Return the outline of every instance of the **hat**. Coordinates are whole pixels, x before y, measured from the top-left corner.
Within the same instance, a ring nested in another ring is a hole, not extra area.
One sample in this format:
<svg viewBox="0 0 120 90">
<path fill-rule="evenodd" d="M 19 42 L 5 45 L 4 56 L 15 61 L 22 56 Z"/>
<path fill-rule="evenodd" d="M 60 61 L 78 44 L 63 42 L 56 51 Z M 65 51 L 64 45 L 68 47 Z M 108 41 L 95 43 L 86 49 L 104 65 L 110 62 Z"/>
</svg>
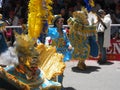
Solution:
<svg viewBox="0 0 120 90">
<path fill-rule="evenodd" d="M 62 17 L 61 15 L 54 15 L 54 17 L 52 21 L 52 22 L 54 26 L 56 22 L 59 18 L 63 18 Z"/>
<path fill-rule="evenodd" d="M 104 10 L 100 9 L 98 10 L 98 14 L 104 14 L 106 12 Z"/>
</svg>

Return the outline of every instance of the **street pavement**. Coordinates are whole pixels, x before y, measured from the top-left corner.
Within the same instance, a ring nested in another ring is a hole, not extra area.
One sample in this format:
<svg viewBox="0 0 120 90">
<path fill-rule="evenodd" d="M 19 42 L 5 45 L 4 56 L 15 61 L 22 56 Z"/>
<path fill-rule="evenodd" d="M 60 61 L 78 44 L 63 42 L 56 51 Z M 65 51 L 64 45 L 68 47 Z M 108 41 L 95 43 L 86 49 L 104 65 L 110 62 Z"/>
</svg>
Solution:
<svg viewBox="0 0 120 90">
<path fill-rule="evenodd" d="M 84 70 L 80 70 L 76 67 L 78 62 L 77 60 L 71 60 L 73 61 L 66 62 L 66 68 L 64 72 L 63 84 L 64 90 L 120 90 L 120 61 L 116 61 L 114 59 L 114 61 L 112 60 L 107 63 L 103 65 L 99 65 L 96 60 L 86 60 L 87 69 L 83 71 Z"/>
</svg>

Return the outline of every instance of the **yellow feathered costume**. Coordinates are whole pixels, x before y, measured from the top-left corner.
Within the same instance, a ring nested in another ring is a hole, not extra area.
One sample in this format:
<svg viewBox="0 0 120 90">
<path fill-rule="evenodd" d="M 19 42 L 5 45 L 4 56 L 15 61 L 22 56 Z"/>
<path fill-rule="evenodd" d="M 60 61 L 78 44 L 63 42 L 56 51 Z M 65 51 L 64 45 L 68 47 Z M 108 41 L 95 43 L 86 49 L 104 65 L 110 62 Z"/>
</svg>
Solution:
<svg viewBox="0 0 120 90">
<path fill-rule="evenodd" d="M 67 22 L 68 22 L 68 25 L 70 25 L 70 32 L 69 37 L 71 42 L 75 49 L 74 50 L 73 57 L 74 59 L 78 59 L 79 60 L 78 67 L 79 68 L 83 70 L 86 68 L 85 61 L 88 57 L 89 57 L 91 48 L 90 49 L 90 44 L 88 42 L 89 37 L 92 36 L 96 35 L 96 26 L 91 25 L 90 27 L 88 20 L 87 19 L 88 16 L 86 15 L 88 15 L 86 10 L 84 9 L 80 11 L 77 11 L 73 12 L 73 17 L 70 17 Z"/>
<path fill-rule="evenodd" d="M 52 4 L 52 0 L 30 0 L 29 3 L 29 7 L 28 22 L 28 37 L 32 39 L 36 39 L 35 40 L 39 37 L 41 30 L 42 32 L 43 24 L 43 20 L 47 20 L 49 24 L 52 18 L 52 14 L 51 11 L 52 7 L 50 5 Z M 57 73 L 57 71 L 60 73 L 63 72 L 64 67 L 65 69 L 65 64 L 61 62 L 63 57 L 62 55 L 57 54 L 55 48 L 53 47 L 44 47 L 46 46 L 39 44 L 41 45 L 38 45 L 37 49 L 39 50 L 37 51 L 42 51 L 41 54 L 40 61 L 41 61 L 40 65 L 39 65 L 42 70 L 46 73 L 46 77 L 50 78 L 49 79 L 54 75 L 56 75 L 52 73 Z M 56 65 L 59 63 L 59 66 L 60 67 L 54 65 L 53 64 L 56 62 Z M 55 67 L 50 67 L 52 66 L 52 64 Z M 56 68 L 55 72 L 53 69 L 55 69 L 56 66 Z M 59 68 L 59 70 L 57 70 L 57 68 Z M 59 71 L 61 69 L 63 70 L 61 71 Z"/>
<path fill-rule="evenodd" d="M 52 9 L 50 6 L 51 3 L 52 5 L 52 1 L 50 0 L 30 0 L 29 3 L 29 7 L 28 5 L 29 10 L 28 19 L 28 35 L 32 38 L 38 38 L 40 34 L 41 30 L 42 32 L 43 24 L 43 20 L 48 20 L 49 25 L 52 18 L 52 14 L 50 10 Z"/>
</svg>

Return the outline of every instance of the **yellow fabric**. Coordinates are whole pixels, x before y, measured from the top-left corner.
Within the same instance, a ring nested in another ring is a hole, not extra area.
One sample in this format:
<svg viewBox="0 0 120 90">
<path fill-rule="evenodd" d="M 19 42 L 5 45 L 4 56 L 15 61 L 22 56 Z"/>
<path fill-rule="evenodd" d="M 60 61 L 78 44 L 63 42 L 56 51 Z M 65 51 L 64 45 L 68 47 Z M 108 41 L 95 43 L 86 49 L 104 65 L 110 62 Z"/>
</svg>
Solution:
<svg viewBox="0 0 120 90">
<path fill-rule="evenodd" d="M 40 34 L 41 30 L 42 32 L 43 24 L 43 20 L 48 20 L 49 18 L 49 24 L 52 16 L 52 15 L 50 11 L 52 8 L 51 9 L 50 4 L 52 4 L 52 1 L 50 0 L 31 0 L 29 1 L 28 10 L 29 10 L 28 17 L 28 35 L 32 38 L 38 38 Z"/>
<path fill-rule="evenodd" d="M 56 47 L 50 46 L 48 47 L 41 43 L 42 44 L 37 45 L 37 47 L 34 46 L 35 43 L 34 40 L 30 39 L 31 38 L 27 35 L 17 35 L 16 33 L 16 48 L 18 55 L 22 55 L 19 57 L 21 57 L 21 61 L 19 60 L 20 62 L 29 67 L 30 67 L 30 63 L 29 63 L 34 56 L 38 57 L 38 64 L 37 64 L 40 69 L 43 70 L 44 73 L 46 78 L 49 79 L 50 79 L 55 76 L 58 75 L 62 74 L 65 68 L 65 63 L 61 60 L 63 60 L 63 55 L 56 52 Z"/>
<path fill-rule="evenodd" d="M 75 58 L 75 59 L 79 59 L 79 60 L 83 61 L 87 58 L 88 58 L 90 51 L 90 47 L 88 43 L 87 42 L 87 37 L 90 36 L 95 35 L 96 33 L 96 26 L 90 26 L 87 19 L 87 13 L 85 9 L 83 7 L 83 11 L 77 11 L 73 12 L 73 17 L 71 17 L 67 20 L 68 24 L 69 26 L 70 24 L 70 32 L 69 37 L 72 44 L 75 48 L 74 51 L 73 56 L 76 55 L 83 55 L 83 56 Z"/>
<path fill-rule="evenodd" d="M 44 73 L 47 79 L 50 79 L 56 76 L 57 75 L 58 75 L 62 74 L 65 68 L 65 63 L 61 60 L 63 60 L 63 55 L 61 54 L 56 53 L 56 48 L 51 46 L 47 47 L 45 45 L 41 44 L 39 44 L 36 49 L 37 49 L 40 54 L 39 61 L 40 59 L 39 66 Z"/>
<path fill-rule="evenodd" d="M 18 87 L 22 89 L 23 90 L 30 90 L 30 87 L 26 84 L 23 82 L 22 82 L 19 80 L 14 76 L 10 74 L 1 67 L 0 68 L 0 76 L 1 78 L 5 78 L 5 79 L 13 84 Z"/>
<path fill-rule="evenodd" d="M 95 4 L 93 0 L 89 0 L 89 4 L 90 4 L 92 8 L 93 6 L 94 8 Z"/>
<path fill-rule="evenodd" d="M 0 30 L 4 30 L 5 28 L 5 23 L 2 21 L 0 21 Z"/>
</svg>

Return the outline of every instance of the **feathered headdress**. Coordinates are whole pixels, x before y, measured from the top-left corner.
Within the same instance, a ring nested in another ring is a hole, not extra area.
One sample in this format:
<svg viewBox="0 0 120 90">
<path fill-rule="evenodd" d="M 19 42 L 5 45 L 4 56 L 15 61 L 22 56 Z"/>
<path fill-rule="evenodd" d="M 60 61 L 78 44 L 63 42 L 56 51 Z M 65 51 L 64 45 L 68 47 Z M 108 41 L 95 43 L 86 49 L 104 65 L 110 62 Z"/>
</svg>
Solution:
<svg viewBox="0 0 120 90">
<path fill-rule="evenodd" d="M 49 47 L 45 46 L 44 44 L 40 44 L 36 47 L 34 46 L 35 44 L 35 40 L 31 40 L 29 36 L 27 35 L 16 35 L 16 49 L 19 56 L 24 58 L 24 60 L 20 59 L 22 60 L 20 61 L 22 64 L 27 66 L 30 67 L 29 61 L 32 59 L 30 58 L 37 57 L 37 67 L 39 67 L 44 71 L 45 75 L 48 79 L 52 79 L 51 78 L 62 73 L 65 67 L 65 63 L 61 60 L 63 60 L 63 55 L 56 52 L 56 48 L 51 46 Z M 28 58 L 26 60 L 26 57 L 30 57 Z M 56 62 L 56 66 L 55 64 Z"/>
<path fill-rule="evenodd" d="M 96 33 L 96 29 L 95 28 L 97 27 L 93 26 L 89 26 L 89 23 L 87 19 L 87 11 L 85 10 L 81 11 L 77 11 L 73 12 L 73 17 L 70 17 L 67 21 L 71 28 L 70 29 L 71 32 L 75 31 L 76 32 L 80 34 L 81 36 L 85 36 L 86 37 L 91 35 L 95 35 L 93 34 Z"/>
<path fill-rule="evenodd" d="M 41 44 L 36 47 L 35 48 L 35 44 L 37 40 L 36 40 L 40 34 L 40 33 L 43 28 L 43 22 L 44 24 L 43 20 L 47 20 L 48 22 L 48 17 L 50 12 L 49 12 L 51 8 L 50 8 L 49 4 L 53 3 L 50 1 L 52 0 L 30 0 L 29 2 L 29 6 L 28 23 L 28 35 L 17 35 L 16 33 L 16 48 L 18 55 L 26 58 L 27 56 L 31 58 L 32 57 L 37 57 L 38 62 L 37 65 L 44 71 L 45 75 L 48 79 L 51 79 L 53 76 L 58 75 L 62 73 L 65 67 L 65 65 L 63 61 L 62 63 L 63 57 L 63 55 L 56 52 L 56 48 L 51 46 L 52 47 L 47 47 L 43 44 Z M 29 65 L 29 61 L 30 61 L 28 57 L 26 60 L 24 60 L 23 64 L 28 65 L 26 66 L 30 67 Z M 56 62 L 56 66 L 55 64 Z"/>
<path fill-rule="evenodd" d="M 33 54 L 35 50 L 34 46 L 35 44 L 35 40 L 31 39 L 30 38 L 28 35 L 16 35 L 16 50 L 18 54 L 18 55 L 31 56 L 32 56 L 32 52 Z"/>
<path fill-rule="evenodd" d="M 32 38 L 38 38 L 40 34 L 41 30 L 42 32 L 43 26 L 43 20 L 48 20 L 48 23 L 50 23 L 50 21 L 52 18 L 52 14 L 50 10 L 53 9 L 49 6 L 52 4 L 52 0 L 30 0 L 29 3 L 28 7 L 29 11 L 28 16 L 28 35 Z"/>
</svg>

